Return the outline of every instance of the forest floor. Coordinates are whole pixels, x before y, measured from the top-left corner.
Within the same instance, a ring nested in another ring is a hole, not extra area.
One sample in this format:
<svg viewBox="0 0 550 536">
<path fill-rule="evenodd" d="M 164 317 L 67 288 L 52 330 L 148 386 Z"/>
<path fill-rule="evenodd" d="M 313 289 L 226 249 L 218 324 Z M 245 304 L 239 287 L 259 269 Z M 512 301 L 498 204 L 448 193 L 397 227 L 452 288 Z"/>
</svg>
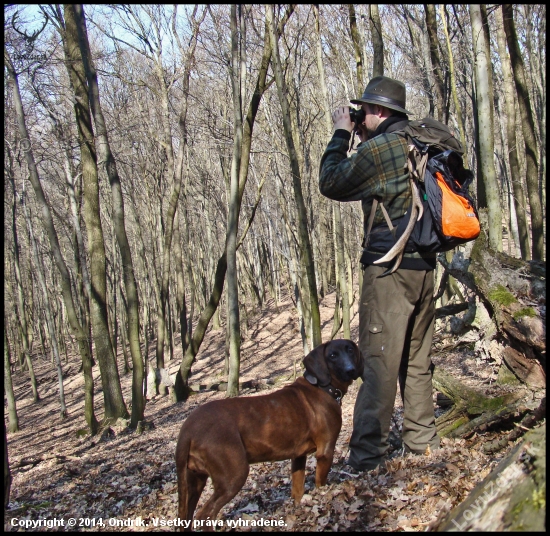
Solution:
<svg viewBox="0 0 550 536">
<path fill-rule="evenodd" d="M 49 357 L 34 357 L 41 401 L 33 405 L 28 376 L 18 373 L 13 376 L 21 431 L 8 434 L 9 461 L 13 477 L 10 499 L 4 518 L 5 531 L 171 531 L 177 514 L 177 494 L 174 452 L 181 423 L 193 409 L 211 399 L 224 398 L 224 392 L 207 388 L 223 380 L 225 332 L 209 330 L 193 368 L 190 385 L 203 388 L 185 403 L 173 404 L 168 397 L 155 396 L 147 401 L 145 416 L 155 427 L 140 434 L 123 426 L 112 426 L 93 438 L 78 432 L 86 426 L 83 415 L 83 380 L 77 356 L 70 356 L 64 367 L 64 383 L 68 417 L 61 420 L 56 373 Z M 290 461 L 253 465 L 244 487 L 219 515 L 217 531 L 427 531 L 449 510 L 464 500 L 470 491 L 492 471 L 514 444 L 490 456 L 484 453 L 483 444 L 508 433 L 510 429 L 491 429 L 460 439 L 442 439 L 442 448 L 425 456 L 397 456 L 387 462 L 386 468 L 357 475 L 347 474 L 345 464 L 352 427 L 353 408 L 358 388 L 354 383 L 342 401 L 343 424 L 326 488 L 314 488 L 315 457 L 308 458 L 305 496 L 297 507 L 290 498 Z M 270 301 L 259 314 L 249 319 L 249 328 L 242 345 L 241 379 L 274 390 L 292 381 L 295 369 L 299 375 L 303 352 L 296 312 L 290 299 L 277 307 Z M 432 361 L 484 395 L 495 396 L 521 387 L 502 387 L 496 384 L 497 366 L 476 356 L 473 343 L 450 348 L 441 321 L 437 326 Z M 323 341 L 330 340 L 335 296 L 330 294 L 321 301 Z M 402 404 L 398 393 L 391 431 L 392 452 L 397 455 L 402 417 Z M 96 416 L 101 419 L 103 399 L 97 364 L 94 368 Z M 126 404 L 131 402 L 131 373 L 120 375 Z M 173 375 L 181 362 L 181 347 L 176 347 L 174 359 L 167 365 Z M 358 314 L 353 315 L 351 339 L 358 341 Z M 252 388 L 240 392 L 245 397 L 269 391 Z M 208 483 L 199 505 L 203 504 L 211 489 Z M 54 527 L 53 520 L 64 525 Z M 437 416 L 444 410 L 436 408 Z"/>
</svg>

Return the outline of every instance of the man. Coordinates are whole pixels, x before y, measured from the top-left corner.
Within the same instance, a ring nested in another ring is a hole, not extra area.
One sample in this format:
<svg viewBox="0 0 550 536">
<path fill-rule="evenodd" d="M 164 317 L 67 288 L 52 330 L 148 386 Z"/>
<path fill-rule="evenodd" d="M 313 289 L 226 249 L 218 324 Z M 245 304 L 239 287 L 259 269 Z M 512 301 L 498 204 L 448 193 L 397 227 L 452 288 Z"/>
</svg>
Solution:
<svg viewBox="0 0 550 536">
<path fill-rule="evenodd" d="M 406 94 L 404 83 L 380 75 L 369 82 L 362 97 L 351 102 L 360 105 L 366 116 L 357 131 L 361 141 L 355 154 L 348 157 L 349 142 L 354 125 L 351 120 L 348 107 L 339 108 L 333 112 L 334 133 L 321 160 L 319 185 L 322 195 L 337 201 L 361 201 L 364 217 L 365 236 L 361 261 L 364 272 L 359 311 L 359 346 L 365 358 L 363 381 L 356 401 L 348 464 L 357 471 L 371 470 L 384 463 L 398 379 L 404 408 L 402 436 L 405 451 L 422 454 L 439 447 L 439 439 L 436 433 L 432 389 L 432 369 L 430 356 L 434 319 L 434 282 L 433 271 L 436 265 L 436 254 L 419 253 L 408 245 L 398 270 L 391 274 L 380 277 L 395 261 L 378 265 L 372 263 L 383 256 L 395 243 L 388 219 L 395 228 L 403 218 L 412 201 L 407 166 L 407 145 L 404 137 L 391 133 L 404 127 L 411 112 L 405 110 Z"/>
</svg>

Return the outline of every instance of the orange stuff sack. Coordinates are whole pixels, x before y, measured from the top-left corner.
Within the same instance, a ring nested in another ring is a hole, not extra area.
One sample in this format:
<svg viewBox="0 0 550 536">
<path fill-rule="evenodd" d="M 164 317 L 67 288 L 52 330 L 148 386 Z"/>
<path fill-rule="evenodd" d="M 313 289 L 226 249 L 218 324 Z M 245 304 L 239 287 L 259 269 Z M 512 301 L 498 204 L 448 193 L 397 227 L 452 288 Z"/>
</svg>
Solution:
<svg viewBox="0 0 550 536">
<path fill-rule="evenodd" d="M 471 202 L 466 198 L 456 193 L 449 186 L 439 170 L 435 175 L 438 185 L 442 192 L 441 223 L 441 231 L 444 236 L 467 240 L 472 240 L 478 237 L 480 233 L 480 224 Z"/>
</svg>

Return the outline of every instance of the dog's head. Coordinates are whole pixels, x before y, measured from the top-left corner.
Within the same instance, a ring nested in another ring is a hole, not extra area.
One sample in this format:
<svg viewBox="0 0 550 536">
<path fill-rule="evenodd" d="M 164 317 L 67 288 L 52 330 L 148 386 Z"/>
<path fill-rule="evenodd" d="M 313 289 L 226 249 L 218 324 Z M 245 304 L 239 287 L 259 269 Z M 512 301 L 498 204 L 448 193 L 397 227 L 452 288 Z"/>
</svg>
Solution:
<svg viewBox="0 0 550 536">
<path fill-rule="evenodd" d="M 362 374 L 363 370 L 363 357 L 358 347 L 353 341 L 346 339 L 338 339 L 321 345 L 316 348 L 303 359 L 306 370 L 305 376 L 310 383 L 324 386 L 336 382 L 348 385 Z"/>
</svg>

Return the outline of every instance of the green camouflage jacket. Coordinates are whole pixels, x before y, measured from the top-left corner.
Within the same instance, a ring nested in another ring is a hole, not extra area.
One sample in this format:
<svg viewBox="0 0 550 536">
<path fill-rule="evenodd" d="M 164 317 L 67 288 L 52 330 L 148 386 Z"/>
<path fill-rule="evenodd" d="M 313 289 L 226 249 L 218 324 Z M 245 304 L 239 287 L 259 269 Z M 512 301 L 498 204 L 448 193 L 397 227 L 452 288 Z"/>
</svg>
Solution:
<svg viewBox="0 0 550 536">
<path fill-rule="evenodd" d="M 360 144 L 351 156 L 348 156 L 349 142 L 351 135 L 347 130 L 337 130 L 329 143 L 321 160 L 319 180 L 320 193 L 335 201 L 361 201 L 364 218 L 364 234 L 366 234 L 373 198 L 376 197 L 383 202 L 391 220 L 397 220 L 405 215 L 411 204 L 411 188 L 408 180 L 407 159 L 407 145 L 404 137 L 390 132 L 383 132 Z M 435 256 L 415 253 L 405 253 L 401 267 L 411 269 L 432 269 L 435 265 Z M 377 209 L 372 228 L 388 228 L 382 212 Z M 362 262 L 370 263 L 383 255 L 378 253 L 368 255 L 366 262 L 362 257 Z M 423 257 L 421 262 L 415 261 Z"/>
</svg>

